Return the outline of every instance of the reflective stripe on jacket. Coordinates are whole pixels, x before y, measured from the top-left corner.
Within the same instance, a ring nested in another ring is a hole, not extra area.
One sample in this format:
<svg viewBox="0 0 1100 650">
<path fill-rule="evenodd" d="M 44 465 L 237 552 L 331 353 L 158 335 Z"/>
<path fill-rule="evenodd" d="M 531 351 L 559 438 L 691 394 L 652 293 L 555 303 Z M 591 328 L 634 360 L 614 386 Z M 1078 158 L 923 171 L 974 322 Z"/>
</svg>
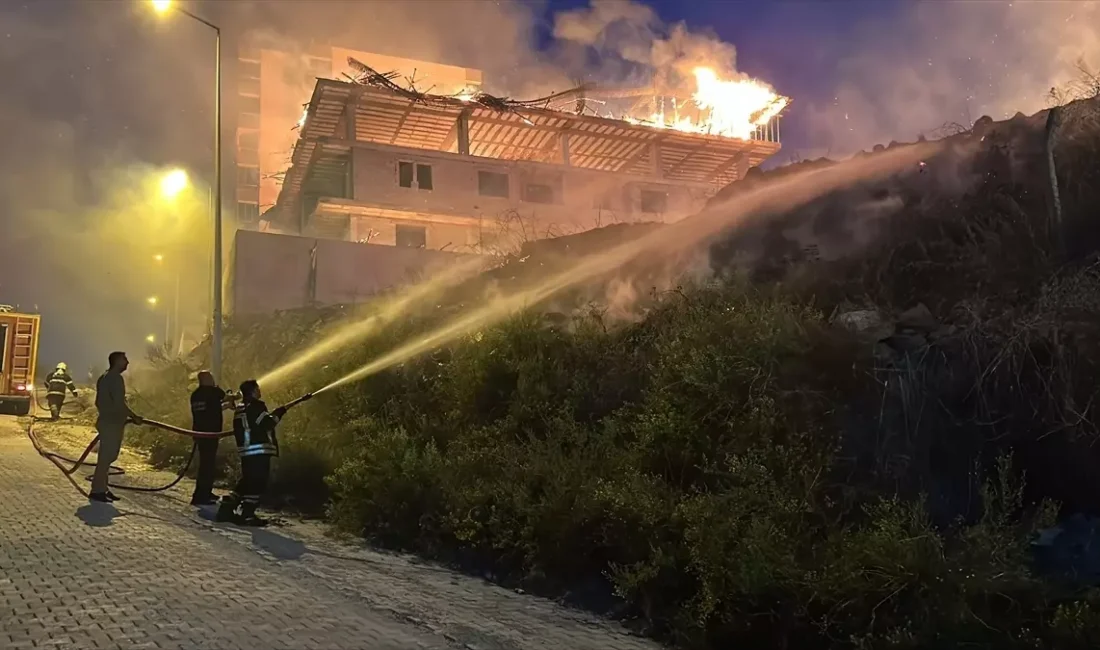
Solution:
<svg viewBox="0 0 1100 650">
<path fill-rule="evenodd" d="M 46 378 L 47 392 L 47 396 L 64 396 L 67 389 L 75 395 L 76 389 L 71 377 L 67 372 L 54 370 Z"/>
<path fill-rule="evenodd" d="M 240 457 L 263 455 L 278 456 L 278 444 L 276 436 L 276 426 L 279 421 L 278 417 L 268 412 L 265 403 L 260 400 L 250 400 L 237 408 L 234 415 L 233 429 Z"/>
</svg>

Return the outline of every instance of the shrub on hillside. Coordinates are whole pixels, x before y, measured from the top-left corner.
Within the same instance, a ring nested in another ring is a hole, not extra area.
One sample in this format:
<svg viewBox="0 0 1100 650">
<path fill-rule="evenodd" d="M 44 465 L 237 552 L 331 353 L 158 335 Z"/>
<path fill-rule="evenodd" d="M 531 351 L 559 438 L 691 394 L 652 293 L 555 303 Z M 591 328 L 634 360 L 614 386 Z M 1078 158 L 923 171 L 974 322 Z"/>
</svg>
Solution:
<svg viewBox="0 0 1100 650">
<path fill-rule="evenodd" d="M 854 493 L 837 485 L 839 426 L 849 392 L 865 390 L 850 342 L 823 328 L 819 314 L 781 299 L 714 287 L 669 295 L 642 323 L 606 329 L 597 314 L 582 317 L 569 329 L 547 328 L 531 317 L 522 317 L 470 337 L 432 359 L 415 362 L 346 390 L 343 407 L 354 411 L 354 443 L 329 480 L 335 496 L 330 515 L 343 528 L 395 545 L 492 567 L 504 575 L 553 590 L 576 589 L 600 578 L 663 631 L 688 644 L 720 647 L 734 642 L 799 647 L 927 647 L 949 639 L 1012 646 L 1043 626 L 1042 585 L 1028 573 L 1025 552 L 1031 526 L 1019 523 L 1024 503 L 1010 467 L 1000 466 L 983 490 L 984 515 L 974 522 L 937 529 L 921 501 Z M 822 359 L 847 359 L 847 365 L 822 365 Z"/>
</svg>

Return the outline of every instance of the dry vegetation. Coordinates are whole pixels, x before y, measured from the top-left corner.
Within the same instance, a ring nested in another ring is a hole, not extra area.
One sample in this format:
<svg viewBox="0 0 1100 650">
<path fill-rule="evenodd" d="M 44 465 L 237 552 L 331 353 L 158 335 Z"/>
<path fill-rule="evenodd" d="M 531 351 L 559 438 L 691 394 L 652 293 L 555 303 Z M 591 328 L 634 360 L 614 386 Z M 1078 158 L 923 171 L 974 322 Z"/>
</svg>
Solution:
<svg viewBox="0 0 1100 650">
<path fill-rule="evenodd" d="M 387 545 L 411 549 L 618 616 L 644 621 L 653 633 L 688 647 L 863 648 L 1089 648 L 1100 642 L 1100 591 L 1037 571 L 1032 560 L 1033 532 L 1062 512 L 1100 512 L 1096 403 L 1100 333 L 1100 268 L 1095 257 L 1100 209 L 1100 139 L 1095 101 L 1066 106 L 1056 142 L 1063 219 L 1054 223 L 1047 184 L 1044 115 L 996 123 L 981 120 L 924 170 L 829 197 L 714 244 L 712 258 L 721 280 L 650 294 L 632 322 L 611 321 L 601 310 L 579 308 L 553 321 L 533 311 L 309 403 L 286 421 L 275 499 L 285 507 L 326 508 L 333 524 Z M 227 373 L 237 378 L 277 363 L 345 313 L 335 308 L 233 326 Z M 276 403 L 339 376 L 447 316 L 444 309 L 413 317 L 335 356 L 270 397 Z M 851 206 L 888 199 L 895 208 L 876 230 L 876 244 L 817 262 L 781 235 L 790 224 L 821 223 L 822 249 L 851 231 Z M 142 397 L 177 410 L 149 415 L 183 420 L 189 366 L 161 360 L 161 380 Z M 502 288 L 565 258 L 547 248 L 528 250 L 494 276 Z M 751 281 L 730 279 L 737 249 L 763 240 L 768 245 Z M 142 442 L 168 463 L 186 450 L 176 441 L 148 433 Z M 571 295 L 581 305 L 602 290 Z"/>
</svg>

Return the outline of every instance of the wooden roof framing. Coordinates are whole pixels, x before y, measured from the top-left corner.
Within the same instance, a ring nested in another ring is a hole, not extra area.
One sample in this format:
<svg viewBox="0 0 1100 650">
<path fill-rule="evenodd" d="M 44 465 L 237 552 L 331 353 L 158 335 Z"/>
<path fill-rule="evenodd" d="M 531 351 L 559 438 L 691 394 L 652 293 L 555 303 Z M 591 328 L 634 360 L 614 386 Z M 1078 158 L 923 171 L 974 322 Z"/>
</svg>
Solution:
<svg viewBox="0 0 1100 650">
<path fill-rule="evenodd" d="M 781 149 L 770 126 L 760 128 L 760 140 L 745 140 L 676 131 L 611 119 L 536 108 L 520 108 L 513 112 L 495 110 L 474 102 L 451 99 L 416 102 L 386 89 L 319 78 L 315 86 L 276 206 L 276 219 L 285 219 L 301 208 L 302 194 L 315 194 L 343 180 L 352 143 L 344 119 L 345 111 L 354 111 L 355 141 L 418 149 L 458 152 L 456 127 L 460 114 L 467 114 L 470 155 L 501 160 L 564 164 L 562 138 L 568 136 L 568 163 L 572 168 L 640 176 L 644 180 L 724 186 L 735 180 L 742 166 L 733 163 L 748 158 L 748 166 L 756 166 Z"/>
</svg>

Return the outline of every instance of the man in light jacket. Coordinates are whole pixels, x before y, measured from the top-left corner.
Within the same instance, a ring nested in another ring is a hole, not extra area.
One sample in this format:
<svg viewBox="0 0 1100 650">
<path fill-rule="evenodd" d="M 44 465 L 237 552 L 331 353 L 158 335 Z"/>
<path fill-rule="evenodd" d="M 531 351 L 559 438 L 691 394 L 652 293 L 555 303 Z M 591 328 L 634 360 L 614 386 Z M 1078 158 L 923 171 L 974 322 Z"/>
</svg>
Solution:
<svg viewBox="0 0 1100 650">
<path fill-rule="evenodd" d="M 96 427 L 99 437 L 96 468 L 93 476 L 90 500 L 109 503 L 120 499 L 109 490 L 108 477 L 111 464 L 117 459 L 120 452 L 125 424 L 129 422 L 142 423 L 143 419 L 135 414 L 126 403 L 125 381 L 122 375 L 128 367 L 128 360 L 124 352 L 116 351 L 109 354 L 109 368 L 96 382 L 96 406 L 98 413 Z"/>
</svg>

